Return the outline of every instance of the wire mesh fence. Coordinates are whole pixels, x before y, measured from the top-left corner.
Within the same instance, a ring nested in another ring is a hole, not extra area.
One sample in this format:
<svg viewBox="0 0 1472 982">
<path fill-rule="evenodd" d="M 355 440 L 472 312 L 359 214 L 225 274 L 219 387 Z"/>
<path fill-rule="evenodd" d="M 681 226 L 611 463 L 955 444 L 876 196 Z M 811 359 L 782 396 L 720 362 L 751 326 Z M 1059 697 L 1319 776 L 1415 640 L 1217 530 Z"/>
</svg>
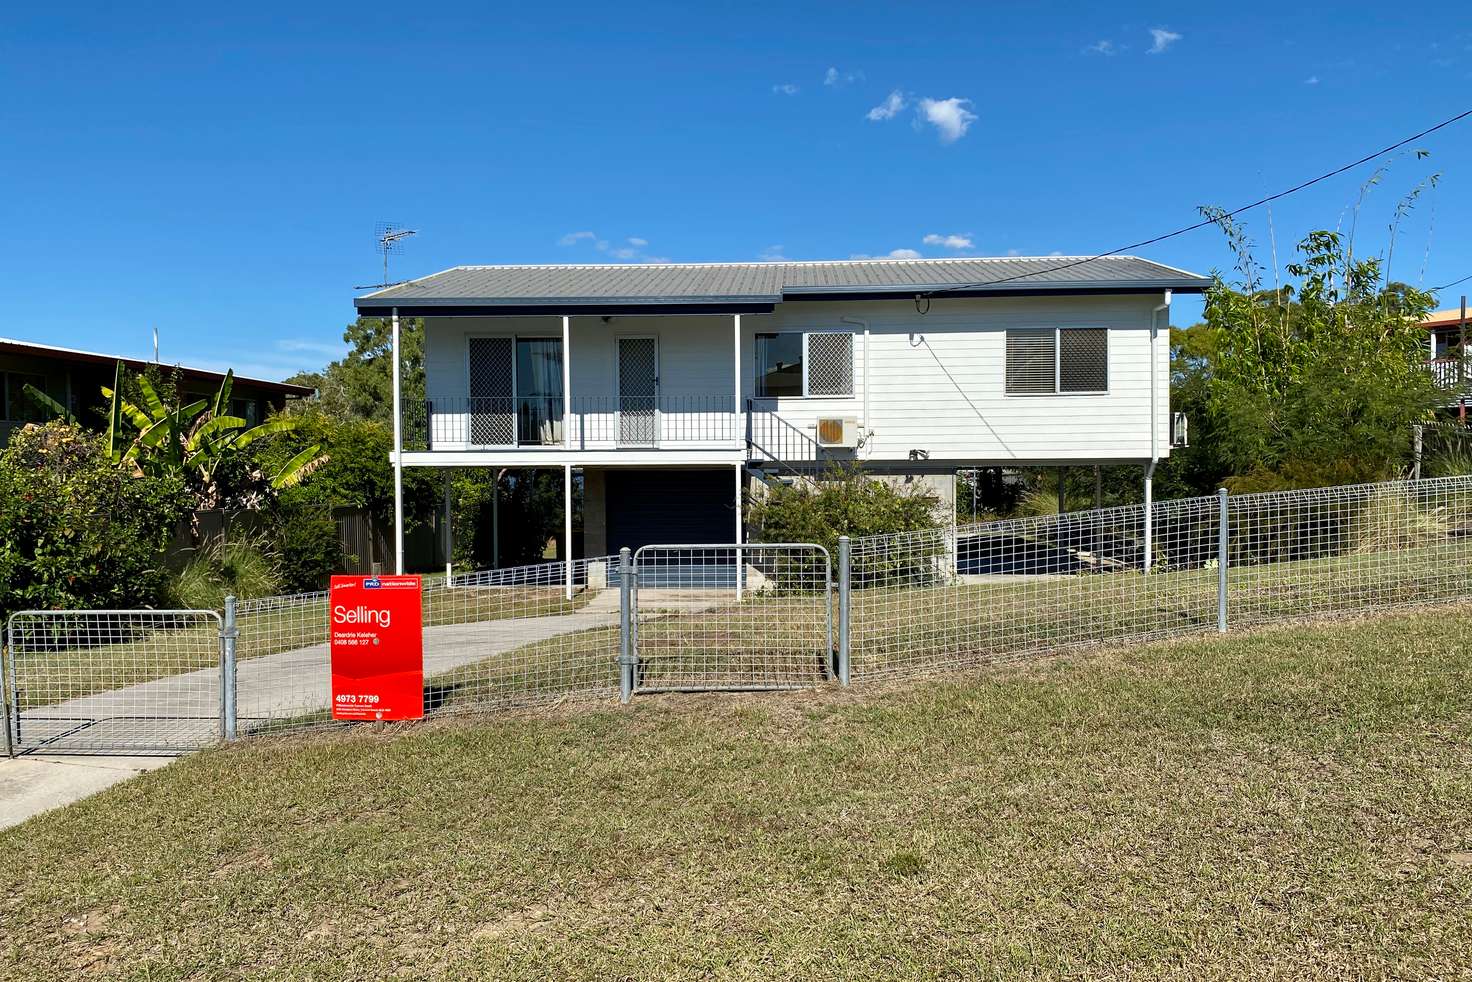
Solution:
<svg viewBox="0 0 1472 982">
<path fill-rule="evenodd" d="M 787 688 L 952 669 L 1077 646 L 1146 639 L 1330 613 L 1472 598 L 1472 476 L 1226 497 L 1222 495 L 1124 507 L 847 540 L 835 556 L 813 543 L 646 546 L 630 557 L 626 587 L 618 556 L 452 575 L 425 581 L 422 594 L 425 712 L 430 716 L 572 696 L 661 691 Z M 330 724 L 329 594 L 320 592 L 239 602 L 231 621 L 212 611 L 57 611 L 17 613 L 7 623 L 4 674 L 6 740 L 18 752 L 177 752 L 213 743 L 225 733 L 262 734 Z"/>
<path fill-rule="evenodd" d="M 220 617 L 212 611 L 130 610 L 126 611 L 34 611 L 12 614 L 6 627 L 6 738 L 13 751 L 80 752 L 147 754 L 192 749 L 212 744 L 222 736 Z"/>
<path fill-rule="evenodd" d="M 833 630 L 831 564 L 828 551 L 814 544 L 649 545 L 641 548 L 633 555 L 634 584 L 632 641 L 635 659 L 634 691 L 731 690 L 788 688 L 813 685 L 833 677 Z"/>
<path fill-rule="evenodd" d="M 609 571 L 618 564 L 615 556 L 457 574 L 424 582 L 421 601 L 424 635 L 425 713 L 429 715 L 579 693 L 611 692 L 617 688 L 618 586 Z M 330 721 L 330 656 L 328 636 L 328 595 L 325 591 L 239 603 L 238 683 L 239 725 L 243 733 L 263 733 Z"/>
<path fill-rule="evenodd" d="M 853 540 L 850 572 L 852 660 L 855 677 L 889 675 L 969 665 L 1080 645 L 1146 639 L 1215 628 L 1222 617 L 1234 624 L 1254 624 L 1304 615 L 1404 605 L 1472 596 L 1472 476 L 1249 495 L 1183 499 L 1158 503 L 1148 512 L 1140 505 Z M 1225 550 L 1220 546 L 1225 501 Z"/>
</svg>

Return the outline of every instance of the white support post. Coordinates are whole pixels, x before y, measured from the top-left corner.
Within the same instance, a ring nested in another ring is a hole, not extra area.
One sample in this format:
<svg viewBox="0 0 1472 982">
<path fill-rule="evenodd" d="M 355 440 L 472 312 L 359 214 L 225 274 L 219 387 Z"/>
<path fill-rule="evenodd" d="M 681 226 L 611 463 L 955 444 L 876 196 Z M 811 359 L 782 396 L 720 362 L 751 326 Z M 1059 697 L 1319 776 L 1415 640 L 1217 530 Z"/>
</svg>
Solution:
<svg viewBox="0 0 1472 982">
<path fill-rule="evenodd" d="M 1153 476 L 1156 465 L 1153 461 L 1146 466 L 1144 485 L 1143 529 L 1144 545 L 1143 572 L 1147 574 L 1151 571 L 1153 560 Z"/>
<path fill-rule="evenodd" d="M 401 576 L 404 572 L 403 468 L 402 449 L 402 416 L 400 372 L 400 326 L 398 310 L 395 306 L 391 313 L 392 375 L 392 402 L 394 457 L 394 524 L 395 546 L 395 572 Z"/>
<path fill-rule="evenodd" d="M 743 553 L 739 546 L 743 541 L 744 524 L 743 519 L 743 465 L 738 463 L 734 466 L 735 482 L 735 517 L 734 542 L 739 545 L 735 552 L 736 598 L 739 602 L 742 597 L 742 582 L 744 569 L 743 558 Z"/>
<path fill-rule="evenodd" d="M 451 488 L 451 474 L 449 469 L 445 469 L 443 477 L 443 541 L 446 576 L 446 586 L 450 585 L 453 557 L 452 495 Z"/>
<path fill-rule="evenodd" d="M 562 444 L 565 449 L 572 447 L 571 410 L 572 394 L 570 389 L 571 367 L 570 336 L 570 316 L 563 315 L 562 320 L 562 377 L 563 387 Z"/>
<path fill-rule="evenodd" d="M 742 424 L 741 401 L 741 315 L 736 313 L 733 317 L 733 441 L 738 448 L 744 445 L 744 428 Z"/>
<path fill-rule="evenodd" d="M 572 465 L 568 462 L 564 467 L 564 519 L 565 579 L 565 594 L 568 601 L 573 599 L 573 560 Z"/>
</svg>

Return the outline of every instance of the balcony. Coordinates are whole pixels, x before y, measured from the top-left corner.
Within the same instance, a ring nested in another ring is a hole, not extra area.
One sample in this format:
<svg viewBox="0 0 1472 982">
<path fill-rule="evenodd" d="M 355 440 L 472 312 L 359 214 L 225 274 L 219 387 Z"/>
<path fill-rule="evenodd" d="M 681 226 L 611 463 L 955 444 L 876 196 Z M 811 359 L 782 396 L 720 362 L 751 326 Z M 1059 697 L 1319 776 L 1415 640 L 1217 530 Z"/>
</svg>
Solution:
<svg viewBox="0 0 1472 982">
<path fill-rule="evenodd" d="M 1451 391 L 1459 398 L 1472 398 L 1472 357 L 1445 356 L 1430 360 L 1428 364 L 1439 387 Z"/>
<path fill-rule="evenodd" d="M 636 449 L 734 449 L 745 445 L 745 432 L 729 396 L 674 396 L 653 398 L 586 397 L 573 399 L 567 423 L 571 433 L 564 434 L 564 400 L 559 397 L 526 397 L 435 399 L 404 407 L 404 447 L 407 452 L 563 449 L 581 450 Z"/>
</svg>

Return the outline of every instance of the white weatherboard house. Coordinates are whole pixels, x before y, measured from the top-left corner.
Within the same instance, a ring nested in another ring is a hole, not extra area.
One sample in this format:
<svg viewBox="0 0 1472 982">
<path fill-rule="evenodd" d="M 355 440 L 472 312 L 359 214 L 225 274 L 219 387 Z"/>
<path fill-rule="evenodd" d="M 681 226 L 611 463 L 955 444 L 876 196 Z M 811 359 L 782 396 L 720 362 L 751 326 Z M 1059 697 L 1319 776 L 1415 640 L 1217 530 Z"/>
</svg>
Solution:
<svg viewBox="0 0 1472 982">
<path fill-rule="evenodd" d="M 742 539 L 742 493 L 753 478 L 822 469 L 828 461 L 852 461 L 875 473 L 932 478 L 947 497 L 955 470 L 981 466 L 1140 464 L 1146 481 L 1173 441 L 1167 358 L 1171 293 L 1200 293 L 1210 282 L 1199 275 L 1131 256 L 628 265 L 461 266 L 356 298 L 358 314 L 394 319 L 423 318 L 426 402 L 395 407 L 398 467 L 560 468 L 570 500 L 575 468 L 584 480 L 584 554 L 593 556 L 650 543 L 732 543 Z M 564 556 L 573 555 L 569 513 Z"/>
</svg>

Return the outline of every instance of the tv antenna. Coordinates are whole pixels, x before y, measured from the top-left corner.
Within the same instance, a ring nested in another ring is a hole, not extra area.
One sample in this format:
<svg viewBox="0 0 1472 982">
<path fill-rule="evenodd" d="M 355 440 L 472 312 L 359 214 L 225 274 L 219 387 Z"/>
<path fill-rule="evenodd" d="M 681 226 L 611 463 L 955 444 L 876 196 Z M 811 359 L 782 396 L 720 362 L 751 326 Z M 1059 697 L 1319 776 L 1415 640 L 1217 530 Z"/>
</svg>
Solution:
<svg viewBox="0 0 1472 982">
<path fill-rule="evenodd" d="M 378 250 L 382 256 L 382 283 L 357 286 L 353 289 L 383 289 L 406 281 L 389 282 L 389 256 L 400 252 L 404 241 L 417 234 L 417 230 L 408 229 L 395 223 L 379 223 L 375 228 L 375 239 Z"/>
</svg>

